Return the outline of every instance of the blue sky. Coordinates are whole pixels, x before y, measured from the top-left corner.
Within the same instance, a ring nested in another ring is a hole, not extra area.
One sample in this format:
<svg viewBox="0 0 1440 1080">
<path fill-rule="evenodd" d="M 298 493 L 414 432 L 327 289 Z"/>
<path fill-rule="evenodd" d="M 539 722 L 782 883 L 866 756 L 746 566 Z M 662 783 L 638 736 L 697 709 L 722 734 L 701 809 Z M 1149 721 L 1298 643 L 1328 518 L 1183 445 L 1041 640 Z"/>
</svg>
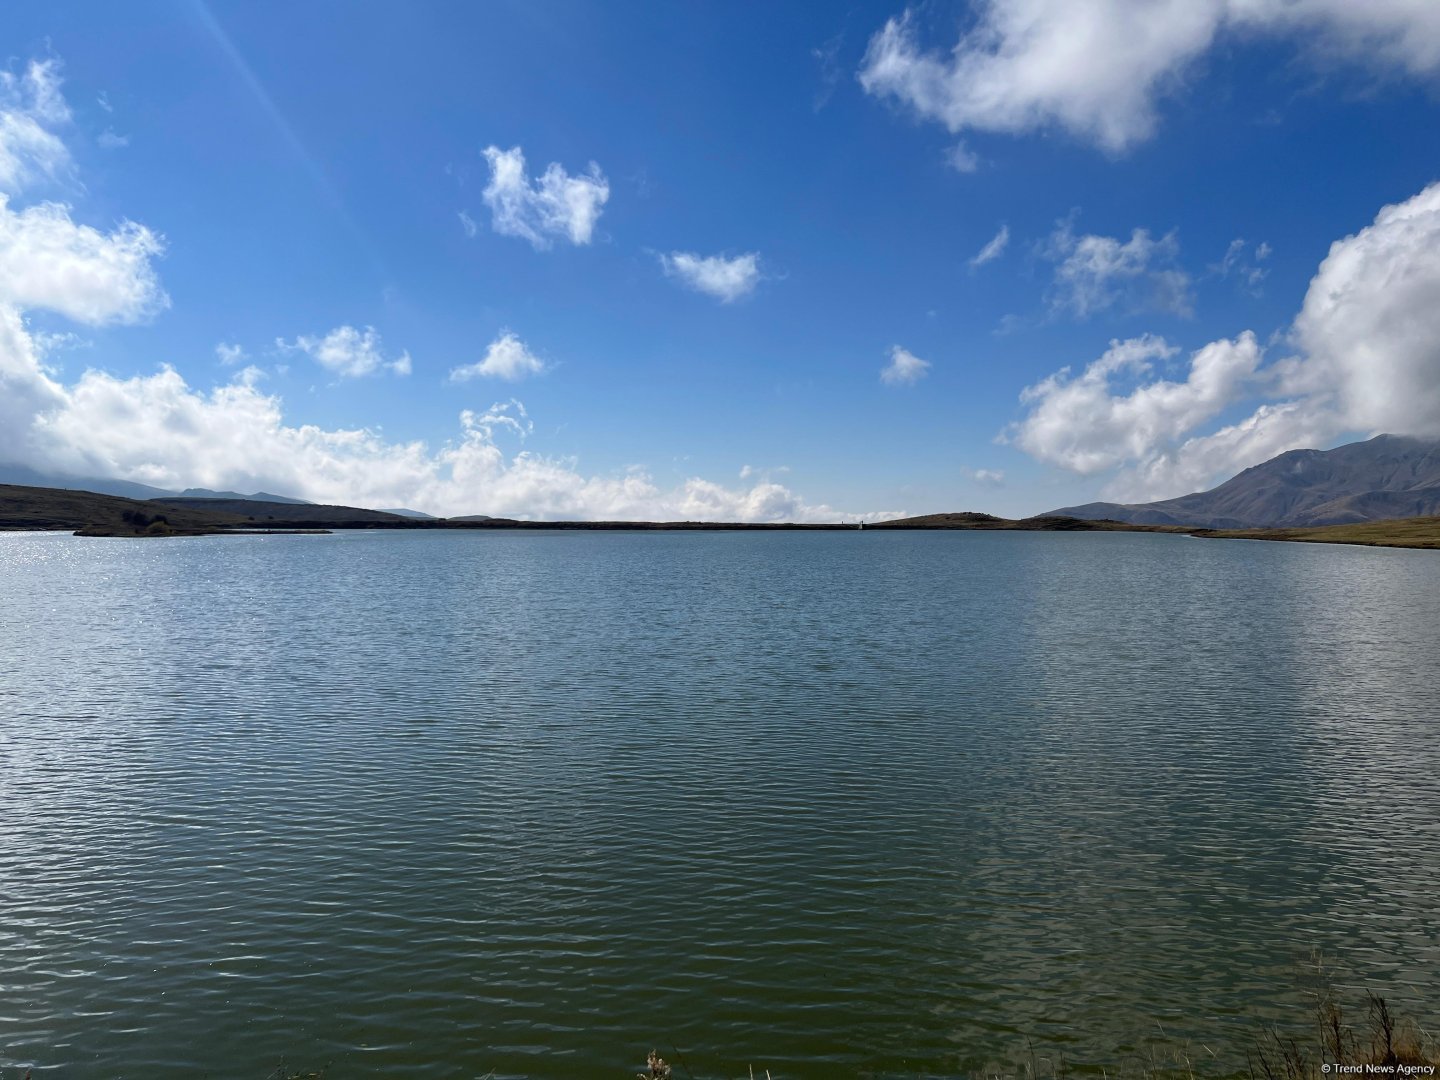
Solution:
<svg viewBox="0 0 1440 1080">
<path fill-rule="evenodd" d="M 116 476 L 171 487 L 261 488 L 329 501 L 541 517 L 822 518 L 973 509 L 1020 516 L 1099 497 L 1138 499 L 1184 494 L 1297 445 L 1332 445 L 1385 429 L 1439 435 L 1439 178 L 1440 14 L 1397 2 L 1001 0 L 984 4 L 745 5 L 314 3 L 10 4 L 3 19 L 9 75 L 0 109 L 0 180 L 8 199 L 0 303 L 14 329 L 0 336 L 0 458 L 63 473 Z"/>
</svg>

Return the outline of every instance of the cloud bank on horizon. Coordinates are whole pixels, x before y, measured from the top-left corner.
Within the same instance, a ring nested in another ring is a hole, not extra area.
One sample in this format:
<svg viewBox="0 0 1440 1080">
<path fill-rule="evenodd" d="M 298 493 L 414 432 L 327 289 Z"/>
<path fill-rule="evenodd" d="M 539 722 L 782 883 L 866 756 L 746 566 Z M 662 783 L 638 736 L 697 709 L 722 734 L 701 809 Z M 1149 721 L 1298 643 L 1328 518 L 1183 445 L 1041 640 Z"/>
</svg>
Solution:
<svg viewBox="0 0 1440 1080">
<path fill-rule="evenodd" d="M 832 521 L 842 516 L 889 517 L 902 513 L 813 502 L 747 466 L 737 487 L 688 474 L 666 483 L 641 464 L 588 473 L 576 456 L 531 450 L 538 426 L 519 399 L 449 409 L 455 425 L 437 439 L 389 439 L 380 423 L 349 425 L 298 420 L 295 402 L 273 386 L 280 366 L 216 326 L 212 349 L 228 380 L 205 389 L 173 359 L 127 375 L 92 367 L 67 378 L 57 360 L 68 338 L 40 327 L 56 317 L 81 328 L 152 325 L 173 308 L 159 272 L 170 240 L 138 221 L 92 224 L 56 192 L 79 197 L 77 144 L 86 137 L 63 91 L 60 60 L 46 57 L 0 75 L 0 461 L 68 475 L 116 477 L 160 486 L 279 491 L 316 501 L 537 518 Z M 1224 280 L 1255 296 L 1274 262 L 1269 244 L 1233 239 L 1205 273 L 1187 268 L 1179 230 L 1163 226 L 1081 229 L 1078 210 L 1040 231 L 987 215 L 982 240 L 953 257 L 955 280 L 989 281 L 1012 264 L 1043 281 L 1037 320 L 1053 326 L 1160 319 L 1173 329 L 1120 334 L 1082 359 L 1063 354 L 1012 382 L 1016 409 L 989 427 L 1001 452 L 1099 485 L 1103 497 L 1136 502 L 1198 490 L 1283 451 L 1376 431 L 1440 436 L 1440 181 L 1380 205 L 1367 225 L 1334 240 L 1276 334 L 1241 322 L 1195 348 L 1175 341 L 1198 312 L 1203 280 Z M 1306 63 L 1434 86 L 1440 71 L 1440 6 L 1381 0 L 1361 6 L 1336 0 L 985 0 L 948 54 L 924 42 L 916 15 L 894 14 L 869 38 L 857 72 L 857 98 L 886 100 L 949 131 L 953 148 L 937 167 L 962 184 L 1002 167 L 954 136 L 1026 138 L 1058 131 L 1110 162 L 1163 135 L 1162 103 L 1185 94 L 1195 68 L 1228 40 L 1290 42 Z M 733 318 L 785 291 L 756 251 L 725 255 L 725 237 L 673 235 L 662 252 L 630 238 L 646 184 L 611 177 L 584 153 L 531 172 L 521 146 L 483 148 L 488 224 L 458 210 L 464 238 L 501 247 L 498 257 L 549 263 L 588 248 L 625 247 L 636 280 L 656 279 L 683 303 L 677 284 L 714 302 L 689 301 L 698 317 Z M 368 317 L 314 317 L 270 336 L 273 353 L 336 385 L 369 383 L 410 395 L 421 382 L 447 395 L 529 380 L 526 391 L 561 381 L 584 357 L 548 348 L 543 335 L 496 326 L 466 355 L 431 359 L 385 341 Z M 966 368 L 924 339 L 911 350 L 892 344 L 876 385 L 874 356 L 896 337 L 912 341 L 903 326 L 857 357 L 855 380 L 886 396 L 884 408 L 918 408 L 962 393 Z M 1017 470 L 988 462 L 955 470 L 975 491 L 1013 484 Z"/>
</svg>

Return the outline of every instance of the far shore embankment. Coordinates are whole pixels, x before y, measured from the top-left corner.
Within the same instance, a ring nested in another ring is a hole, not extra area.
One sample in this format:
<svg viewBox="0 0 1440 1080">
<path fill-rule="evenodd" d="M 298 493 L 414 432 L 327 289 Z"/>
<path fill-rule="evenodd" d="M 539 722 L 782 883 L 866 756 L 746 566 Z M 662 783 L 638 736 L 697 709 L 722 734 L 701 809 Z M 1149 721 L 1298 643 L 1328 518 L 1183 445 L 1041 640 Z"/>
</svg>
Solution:
<svg viewBox="0 0 1440 1080">
<path fill-rule="evenodd" d="M 139 500 L 66 489 L 0 485 L 0 531 L 70 531 L 82 536 L 136 538 L 217 535 L 317 534 L 340 530 L 689 531 L 877 531 L 1155 532 L 1188 535 L 1210 539 L 1241 539 L 1440 549 L 1440 516 L 1314 527 L 1220 530 L 1172 525 L 1142 525 L 1050 514 L 1015 520 L 977 512 L 946 513 L 870 522 L 770 523 L 692 521 L 538 521 L 478 515 L 460 518 L 413 517 L 354 507 L 232 499 L 174 498 Z"/>
</svg>

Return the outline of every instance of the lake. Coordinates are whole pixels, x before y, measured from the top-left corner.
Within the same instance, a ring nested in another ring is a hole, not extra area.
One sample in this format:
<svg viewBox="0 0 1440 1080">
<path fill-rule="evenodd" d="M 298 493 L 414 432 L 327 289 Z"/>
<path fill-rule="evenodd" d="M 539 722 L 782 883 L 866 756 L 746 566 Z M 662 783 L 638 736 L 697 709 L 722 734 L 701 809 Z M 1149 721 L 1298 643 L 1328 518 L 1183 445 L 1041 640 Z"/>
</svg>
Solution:
<svg viewBox="0 0 1440 1080">
<path fill-rule="evenodd" d="M 1440 942 L 1440 553 L 1142 535 L 868 531 L 824 533 L 389 532 L 139 541 L 0 534 L 0 1068 L 68 1078 L 266 1076 L 282 1060 L 332 1077 L 633 1077 L 652 1045 L 702 1079 L 769 1069 L 774 1078 L 954 1076 L 1036 1054 L 1099 1067 L 1182 1044 L 1208 1070 L 1243 1068 L 1247 1045 L 1270 1022 L 1308 1033 L 1316 955 L 1343 993 L 1375 989 L 1433 1027 Z"/>
</svg>

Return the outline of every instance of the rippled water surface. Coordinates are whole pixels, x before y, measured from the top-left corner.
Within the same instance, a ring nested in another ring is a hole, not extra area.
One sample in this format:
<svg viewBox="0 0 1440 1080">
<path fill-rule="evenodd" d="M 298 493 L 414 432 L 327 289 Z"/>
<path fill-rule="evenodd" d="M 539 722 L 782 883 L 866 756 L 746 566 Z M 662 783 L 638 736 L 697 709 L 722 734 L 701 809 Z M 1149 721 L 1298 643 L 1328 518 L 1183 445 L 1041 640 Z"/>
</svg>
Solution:
<svg viewBox="0 0 1440 1080">
<path fill-rule="evenodd" d="M 1432 1021 L 1440 959 L 1440 554 L 1131 535 L 932 533 L 717 534 L 416 532 L 130 541 L 33 534 L 0 537 L 0 1064 L 62 1077 L 263 1077 L 282 1059 L 348 1077 L 626 1077 L 653 1044 L 703 1078 L 744 1076 L 750 1062 L 781 1078 L 949 1076 L 1042 1050 L 1111 1066 L 1158 1033 L 1202 1042 L 1231 1063 L 1264 1022 L 1307 1018 L 1296 966 L 1321 949 L 1344 987 L 1376 986 Z"/>
</svg>

